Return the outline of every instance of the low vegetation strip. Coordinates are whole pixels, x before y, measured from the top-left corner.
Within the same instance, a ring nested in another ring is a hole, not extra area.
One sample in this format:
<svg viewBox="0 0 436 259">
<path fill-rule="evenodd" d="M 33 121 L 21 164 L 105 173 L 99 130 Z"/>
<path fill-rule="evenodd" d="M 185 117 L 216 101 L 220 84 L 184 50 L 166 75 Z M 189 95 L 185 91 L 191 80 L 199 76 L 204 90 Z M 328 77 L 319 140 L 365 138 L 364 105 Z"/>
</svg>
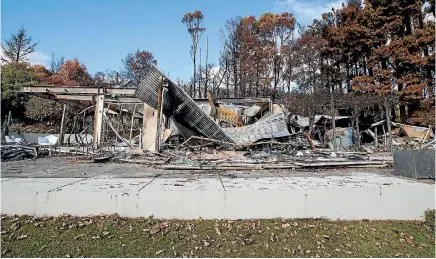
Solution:
<svg viewBox="0 0 436 259">
<path fill-rule="evenodd" d="M 164 220 L 152 218 L 122 218 L 116 215 L 85 217 L 64 216 L 60 217 L 1 216 L 1 257 L 431 257 L 435 258 L 435 241 L 434 232 L 424 222 L 414 221 L 336 221 L 307 219 L 241 220 Z"/>
</svg>

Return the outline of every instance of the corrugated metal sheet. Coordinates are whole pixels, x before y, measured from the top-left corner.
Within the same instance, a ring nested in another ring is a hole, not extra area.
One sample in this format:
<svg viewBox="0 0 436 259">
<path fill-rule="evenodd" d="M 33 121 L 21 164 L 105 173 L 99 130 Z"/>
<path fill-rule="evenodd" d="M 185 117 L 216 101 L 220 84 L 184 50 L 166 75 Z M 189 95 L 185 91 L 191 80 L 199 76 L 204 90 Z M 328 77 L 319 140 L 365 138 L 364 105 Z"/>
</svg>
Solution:
<svg viewBox="0 0 436 259">
<path fill-rule="evenodd" d="M 307 127 L 309 127 L 309 117 L 305 117 L 297 115 L 293 115 L 290 119 L 294 126 Z M 324 119 L 331 120 L 332 120 L 332 116 L 326 115 L 315 115 L 314 120 L 314 124 L 316 124 L 322 120 Z M 336 121 L 349 118 L 349 116 L 335 116 L 335 121 Z"/>
<path fill-rule="evenodd" d="M 227 134 L 231 136 L 234 141 L 238 144 L 249 144 L 257 141 L 263 139 L 267 139 L 285 137 L 290 135 L 289 131 L 288 131 L 285 117 L 283 113 L 279 113 L 277 114 L 270 114 L 263 116 L 260 120 L 255 123 L 251 125 L 235 128 L 225 128 L 223 129 Z"/>
<path fill-rule="evenodd" d="M 260 111 L 261 107 L 257 105 L 254 105 L 244 110 L 244 112 L 243 112 L 245 116 L 252 117 L 256 116 L 259 111 Z"/>
<path fill-rule="evenodd" d="M 189 95 L 188 95 L 178 86 L 168 78 L 169 82 L 168 91 L 165 92 L 163 107 L 163 112 L 166 116 L 171 118 L 176 122 L 194 132 L 212 139 L 234 143 L 234 140 L 227 134 L 223 131 L 221 127 L 205 114 Z M 165 76 L 156 66 L 152 66 L 149 72 L 139 84 L 135 92 L 135 95 L 144 102 L 155 108 L 157 107 L 157 98 L 158 90 L 162 77 Z"/>
</svg>

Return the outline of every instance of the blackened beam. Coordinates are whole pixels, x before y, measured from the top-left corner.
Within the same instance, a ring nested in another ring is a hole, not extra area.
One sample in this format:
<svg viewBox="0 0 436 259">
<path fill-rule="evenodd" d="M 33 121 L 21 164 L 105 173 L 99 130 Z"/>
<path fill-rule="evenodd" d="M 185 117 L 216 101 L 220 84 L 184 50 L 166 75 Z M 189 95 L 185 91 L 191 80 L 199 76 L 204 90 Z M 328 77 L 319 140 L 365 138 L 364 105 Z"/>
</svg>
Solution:
<svg viewBox="0 0 436 259">
<path fill-rule="evenodd" d="M 79 86 L 75 87 L 65 86 L 26 86 L 21 88 L 21 92 L 30 93 L 38 93 L 61 94 L 109 94 L 130 95 L 134 95 L 136 88 L 105 88 L 89 87 Z"/>
<path fill-rule="evenodd" d="M 88 99 L 65 99 L 56 98 L 59 96 L 49 94 L 39 93 L 33 93 L 34 96 L 36 96 L 54 101 L 74 107 L 81 108 L 79 109 L 84 109 L 88 107 L 88 105 L 83 104 L 76 101 L 91 101 L 93 100 L 89 98 L 90 97 L 92 98 L 92 96 L 84 96 L 88 98 Z M 139 113 L 134 117 L 138 118 L 142 118 L 142 112 L 138 111 L 135 113 Z M 120 112 L 120 109 L 114 107 L 110 109 L 116 112 Z M 115 100 L 106 100 L 105 98 L 105 103 L 108 102 L 115 102 Z M 140 104 L 144 104 L 143 103 L 142 101 L 138 99 Z M 127 111 L 128 113 L 132 113 L 129 111 Z M 122 112 L 127 112 L 125 110 Z M 135 103 L 130 103 L 133 104 Z"/>
<path fill-rule="evenodd" d="M 250 97 L 246 98 L 215 98 L 215 102 L 220 103 L 232 103 L 236 104 L 253 103 L 270 103 L 271 99 L 270 97 Z M 209 102 L 208 99 L 195 99 L 193 100 L 197 103 L 207 103 Z"/>
<path fill-rule="evenodd" d="M 34 93 L 33 95 L 43 98 L 48 99 L 54 101 L 56 101 L 60 103 L 65 104 L 82 109 L 89 107 L 87 105 L 75 102 L 76 101 L 68 100 L 63 100 L 55 99 L 57 98 L 53 95 L 41 93 Z"/>
<path fill-rule="evenodd" d="M 133 96 L 135 92 L 136 88 L 113 88 L 115 87 L 107 88 L 87 87 L 81 86 L 26 86 L 21 88 L 21 92 L 30 93 L 36 93 L 57 94 L 57 96 L 62 96 L 58 99 L 73 100 L 87 100 L 89 101 L 94 99 L 86 98 L 90 95 L 101 94 L 110 94 L 129 95 Z M 272 100 L 270 97 L 251 97 L 247 98 L 216 98 L 215 101 L 219 103 L 233 103 L 237 104 L 250 103 L 268 103 Z M 114 102 L 121 100 L 118 102 L 129 103 L 143 103 L 140 99 L 136 98 L 128 98 L 124 99 L 120 98 L 113 98 Z M 193 99 L 197 103 L 208 103 L 208 99 Z M 66 95 L 74 95 L 80 94 L 82 96 L 76 97 L 66 97 Z M 111 99 L 106 98 L 106 101 L 111 101 Z"/>
<path fill-rule="evenodd" d="M 105 102 L 120 103 L 139 104 L 143 104 L 143 101 L 137 98 L 133 97 L 117 97 L 113 98 L 110 96 L 106 96 L 105 98 Z M 95 101 L 96 95 L 71 95 L 57 94 L 55 95 L 57 99 L 66 100 L 71 100 L 90 101 Z"/>
</svg>

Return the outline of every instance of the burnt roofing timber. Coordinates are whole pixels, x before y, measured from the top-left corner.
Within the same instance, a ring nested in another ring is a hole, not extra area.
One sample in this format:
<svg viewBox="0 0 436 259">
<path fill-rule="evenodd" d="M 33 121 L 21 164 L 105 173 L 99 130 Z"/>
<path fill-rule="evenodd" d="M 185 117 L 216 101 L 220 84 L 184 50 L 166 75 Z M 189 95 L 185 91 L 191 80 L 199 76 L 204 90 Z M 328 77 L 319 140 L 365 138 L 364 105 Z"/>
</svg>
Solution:
<svg viewBox="0 0 436 259">
<path fill-rule="evenodd" d="M 214 98 L 215 102 L 222 103 L 245 104 L 243 103 L 268 103 L 272 100 L 271 99 L 270 97 L 248 97 L 246 98 Z M 195 102 L 200 103 L 207 103 L 209 102 L 208 99 L 194 99 Z"/>
<path fill-rule="evenodd" d="M 54 94 L 54 95 L 56 99 L 65 100 L 69 100 L 88 101 L 95 101 L 96 99 L 96 95 L 70 95 L 58 94 Z M 109 95 L 105 97 L 105 102 L 125 103 L 136 104 L 141 104 L 144 102 L 139 99 L 134 97 L 114 97 L 114 98 Z"/>
<path fill-rule="evenodd" d="M 110 94 L 127 95 L 134 96 L 136 88 L 124 88 L 108 87 L 104 88 L 80 86 L 46 86 L 28 86 L 22 87 L 21 92 L 30 93 L 37 93 L 56 94 L 56 99 L 70 100 L 93 101 L 94 99 L 89 97 L 99 93 Z M 216 103 L 232 103 L 236 104 L 253 103 L 267 103 L 271 102 L 271 97 L 247 97 L 245 98 L 215 98 Z M 106 97 L 106 102 L 136 103 L 144 103 L 139 98 L 129 97 L 124 97 L 114 98 Z M 208 99 L 192 99 L 197 103 L 208 103 Z"/>
<path fill-rule="evenodd" d="M 95 87 L 73 86 L 74 87 L 68 86 L 26 86 L 21 88 L 21 92 L 32 93 L 46 93 L 53 94 L 57 93 L 68 94 L 109 94 L 130 95 L 134 95 L 136 89 L 132 88 L 99 88 Z"/>
</svg>

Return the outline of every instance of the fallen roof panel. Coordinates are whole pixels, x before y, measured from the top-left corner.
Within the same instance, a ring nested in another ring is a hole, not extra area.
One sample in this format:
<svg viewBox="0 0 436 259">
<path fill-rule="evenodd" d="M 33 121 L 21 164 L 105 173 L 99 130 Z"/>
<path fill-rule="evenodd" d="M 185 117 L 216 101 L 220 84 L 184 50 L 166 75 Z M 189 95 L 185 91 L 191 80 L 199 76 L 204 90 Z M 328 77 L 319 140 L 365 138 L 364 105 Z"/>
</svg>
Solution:
<svg viewBox="0 0 436 259">
<path fill-rule="evenodd" d="M 286 119 L 283 113 L 278 113 L 276 114 L 270 114 L 266 115 L 254 124 L 246 126 L 233 128 L 226 128 L 222 129 L 233 138 L 236 143 L 241 145 L 253 143 L 262 139 L 267 139 L 284 137 L 291 136 L 287 128 Z"/>
<path fill-rule="evenodd" d="M 160 83 L 163 77 L 165 77 L 169 80 L 168 91 L 165 92 L 163 106 L 163 112 L 166 116 L 171 118 L 176 122 L 185 127 L 197 133 L 212 139 L 221 141 L 234 143 L 234 141 L 229 135 L 225 133 L 219 125 L 203 112 L 193 99 L 178 86 L 163 74 L 157 67 L 153 65 L 145 77 L 139 84 L 134 94 L 140 99 L 151 106 L 157 109 L 157 96 Z"/>
</svg>

